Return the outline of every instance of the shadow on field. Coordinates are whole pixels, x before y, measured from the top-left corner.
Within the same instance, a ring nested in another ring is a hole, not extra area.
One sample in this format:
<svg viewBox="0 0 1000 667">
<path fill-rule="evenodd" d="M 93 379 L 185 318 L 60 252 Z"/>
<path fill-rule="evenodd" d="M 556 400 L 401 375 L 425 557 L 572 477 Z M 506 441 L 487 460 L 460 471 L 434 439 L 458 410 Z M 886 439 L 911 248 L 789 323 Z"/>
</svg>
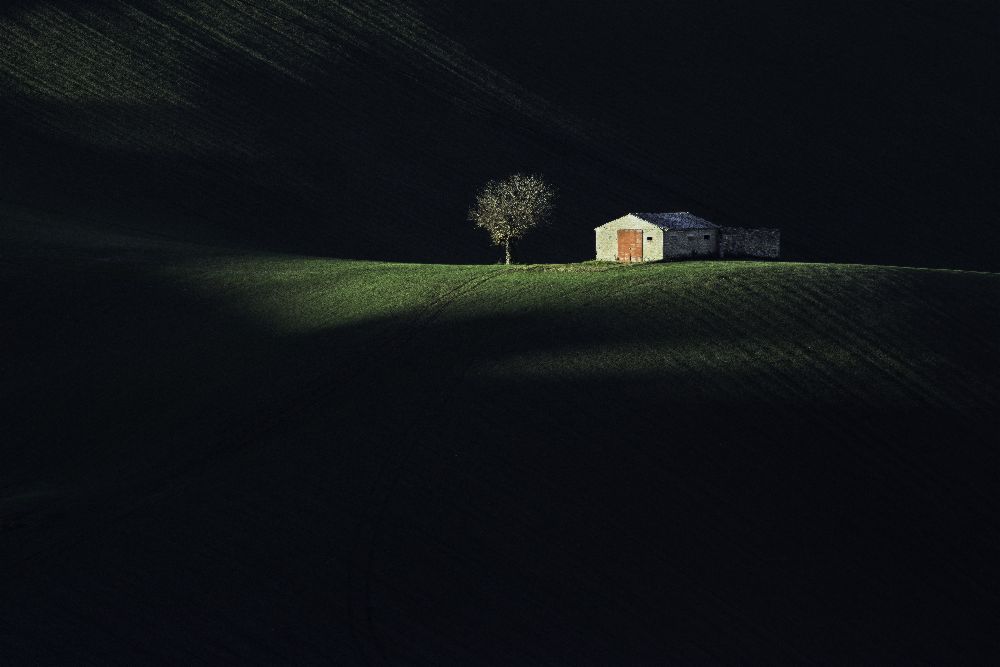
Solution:
<svg viewBox="0 0 1000 667">
<path fill-rule="evenodd" d="M 25 296 L 12 338 L 22 352 L 5 398 L 17 408 L 23 444 L 4 453 L 15 463 L 4 474 L 0 653 L 11 663 L 69 661 L 83 655 L 106 662 L 248 660 L 390 664 L 627 663 L 669 661 L 972 661 L 996 653 L 998 504 L 994 415 L 966 416 L 925 404 L 868 405 L 851 397 L 817 403 L 790 392 L 776 402 L 753 396 L 727 401 L 697 392 L 697 378 L 667 378 L 623 371 L 620 377 L 497 376 L 480 371 L 494 361 L 533 351 L 637 342 L 612 336 L 615 311 L 594 309 L 589 324 L 545 316 L 441 318 L 418 312 L 409 320 L 378 320 L 309 335 L 280 335 L 218 303 L 195 298 L 139 267 L 80 277 L 70 269 L 37 276 L 11 292 Z"/>
<path fill-rule="evenodd" d="M 381 490 L 384 504 L 371 519 L 363 566 L 365 593 L 358 595 L 367 649 L 392 663 L 419 656 L 418 662 L 491 656 L 499 662 L 526 655 L 534 662 L 651 662 L 661 659 L 849 660 L 867 656 L 903 661 L 921 656 L 986 656 L 998 649 L 988 627 L 997 620 L 994 551 L 997 540 L 996 451 L 972 429 L 934 411 L 827 408 L 819 412 L 795 406 L 783 411 L 706 403 L 657 405 L 643 387 L 581 381 L 562 384 L 473 385 L 465 391 L 482 400 L 454 402 L 453 409 L 480 412 L 475 416 L 441 417 L 442 425 L 423 428 Z"/>
</svg>

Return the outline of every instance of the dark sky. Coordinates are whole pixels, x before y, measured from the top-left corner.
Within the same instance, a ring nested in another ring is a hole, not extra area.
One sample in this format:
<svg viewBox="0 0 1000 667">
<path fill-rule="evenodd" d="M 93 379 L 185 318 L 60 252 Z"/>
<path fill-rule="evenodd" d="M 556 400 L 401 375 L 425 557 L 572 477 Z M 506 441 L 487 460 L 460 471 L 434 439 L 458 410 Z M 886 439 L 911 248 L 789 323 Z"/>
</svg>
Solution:
<svg viewBox="0 0 1000 667">
<path fill-rule="evenodd" d="M 487 262 L 495 254 L 464 218 L 474 192 L 485 180 L 516 171 L 543 172 L 562 193 L 554 227 L 522 242 L 521 256 L 536 260 L 583 260 L 591 255 L 591 228 L 629 210 L 690 210 L 723 224 L 781 227 L 789 258 L 986 268 L 1000 267 L 995 220 L 1000 168 L 1000 9 L 987 2 L 839 2 L 816 6 L 773 0 L 750 5 L 717 1 L 582 3 L 558 2 L 368 2 L 352 7 L 289 4 L 265 13 L 252 3 L 236 3 L 212 13 L 180 3 L 154 1 L 138 9 L 118 3 L 21 3 L 1 18 L 6 41 L 0 64 L 5 149 L 2 197 L 112 217 L 156 217 L 167 227 L 192 219 L 195 227 L 266 247 L 337 256 Z M 351 230 L 374 217 L 389 232 L 376 250 L 354 242 Z"/>
</svg>

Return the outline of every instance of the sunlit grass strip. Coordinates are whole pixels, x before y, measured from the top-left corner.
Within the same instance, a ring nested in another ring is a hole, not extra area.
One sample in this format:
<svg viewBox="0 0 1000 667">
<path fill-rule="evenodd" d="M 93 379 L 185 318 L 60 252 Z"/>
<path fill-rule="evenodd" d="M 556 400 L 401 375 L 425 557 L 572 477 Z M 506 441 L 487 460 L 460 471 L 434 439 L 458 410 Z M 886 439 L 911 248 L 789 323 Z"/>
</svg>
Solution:
<svg viewBox="0 0 1000 667">
<path fill-rule="evenodd" d="M 990 382 L 958 363 L 940 343 L 961 334 L 961 324 L 941 305 L 942 283 L 965 280 L 964 275 L 861 266 L 719 262 L 649 266 L 638 270 L 615 266 L 524 266 L 498 272 L 498 267 L 399 264 L 289 258 L 242 257 L 174 266 L 167 275 L 280 332 L 315 332 L 373 321 L 402 326 L 433 305 L 442 324 L 461 327 L 465 321 L 487 318 L 510 322 L 505 335 L 539 341 L 536 353 L 504 355 L 502 340 L 473 367 L 495 377 L 647 377 L 661 374 L 689 388 L 726 398 L 777 401 L 788 399 L 939 405 L 966 410 L 989 401 L 995 390 Z M 596 336 L 610 341 L 607 347 L 589 347 L 584 343 L 545 343 L 553 326 L 565 337 L 578 330 L 581 342 Z M 999 283 L 995 276 L 984 284 L 995 293 Z"/>
</svg>

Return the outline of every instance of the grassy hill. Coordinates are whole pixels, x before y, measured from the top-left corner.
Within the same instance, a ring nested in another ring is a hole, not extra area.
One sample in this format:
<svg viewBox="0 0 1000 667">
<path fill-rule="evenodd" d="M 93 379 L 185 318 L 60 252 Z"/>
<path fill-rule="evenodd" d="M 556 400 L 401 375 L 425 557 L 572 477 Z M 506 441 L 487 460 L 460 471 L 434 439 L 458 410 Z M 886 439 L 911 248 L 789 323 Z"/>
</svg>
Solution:
<svg viewBox="0 0 1000 667">
<path fill-rule="evenodd" d="M 181 241 L 123 224 L 101 227 L 7 207 L 0 242 L 0 278 L 5 296 L 2 400 L 7 412 L 0 483 L 1 656 L 9 663 L 77 661 L 82 654 L 96 662 L 240 660 L 447 663 L 702 661 L 735 656 L 758 660 L 979 660 L 996 650 L 997 422 L 1000 369 L 1000 281 L 995 274 L 863 265 L 743 262 L 691 262 L 629 267 L 591 263 L 512 266 L 384 263 L 265 253 L 207 240 Z"/>
</svg>

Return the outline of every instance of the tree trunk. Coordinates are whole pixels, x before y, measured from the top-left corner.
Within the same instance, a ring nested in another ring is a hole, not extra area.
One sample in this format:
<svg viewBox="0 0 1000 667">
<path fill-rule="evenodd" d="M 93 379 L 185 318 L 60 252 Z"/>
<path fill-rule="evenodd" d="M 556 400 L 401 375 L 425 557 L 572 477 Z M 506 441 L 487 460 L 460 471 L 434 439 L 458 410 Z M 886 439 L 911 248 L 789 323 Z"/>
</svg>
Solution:
<svg viewBox="0 0 1000 667">
<path fill-rule="evenodd" d="M 511 263 L 510 238 L 505 241 L 505 264 L 510 265 Z"/>
</svg>

